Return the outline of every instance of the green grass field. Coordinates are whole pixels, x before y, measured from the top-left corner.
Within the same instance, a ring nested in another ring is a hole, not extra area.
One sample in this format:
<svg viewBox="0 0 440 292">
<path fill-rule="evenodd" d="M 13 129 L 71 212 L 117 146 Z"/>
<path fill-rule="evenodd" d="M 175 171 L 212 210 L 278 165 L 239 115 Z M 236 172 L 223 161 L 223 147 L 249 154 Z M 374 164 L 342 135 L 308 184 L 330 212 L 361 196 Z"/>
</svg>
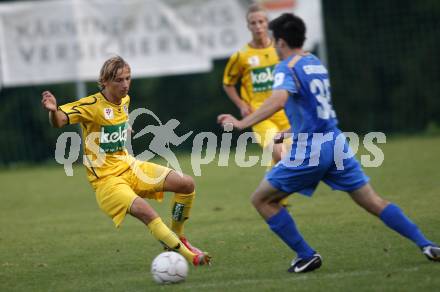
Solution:
<svg viewBox="0 0 440 292">
<path fill-rule="evenodd" d="M 195 245 L 207 250 L 214 256 L 212 267 L 191 268 L 186 283 L 168 286 L 160 286 L 154 283 L 150 275 L 150 262 L 162 249 L 141 223 L 128 216 L 120 230 L 114 229 L 111 220 L 98 209 L 93 192 L 86 179 L 83 167 L 75 167 L 73 177 L 66 177 L 61 165 L 24 168 L 0 171 L 0 291 L 283 291 L 434 291 L 440 288 L 440 263 L 429 262 L 412 243 L 385 228 L 381 222 L 360 209 L 343 193 L 332 191 L 322 184 L 311 199 L 298 195 L 292 196 L 290 210 L 304 236 L 323 256 L 324 263 L 322 268 L 312 273 L 298 275 L 285 272 L 294 255 L 269 229 L 249 203 L 249 197 L 264 174 L 264 168 L 219 167 L 212 163 L 202 168 L 202 177 L 196 177 L 198 193 L 191 218 L 186 227 L 188 237 Z M 440 185 L 440 137 L 394 138 L 381 146 L 385 154 L 384 164 L 379 168 L 366 169 L 375 188 L 386 198 L 398 204 L 419 226 L 430 239 L 440 243 L 439 223 Z M 169 198 L 161 204 L 152 203 L 167 221 L 169 217 Z M 189 157 L 179 157 L 186 170 L 190 170 Z"/>
</svg>

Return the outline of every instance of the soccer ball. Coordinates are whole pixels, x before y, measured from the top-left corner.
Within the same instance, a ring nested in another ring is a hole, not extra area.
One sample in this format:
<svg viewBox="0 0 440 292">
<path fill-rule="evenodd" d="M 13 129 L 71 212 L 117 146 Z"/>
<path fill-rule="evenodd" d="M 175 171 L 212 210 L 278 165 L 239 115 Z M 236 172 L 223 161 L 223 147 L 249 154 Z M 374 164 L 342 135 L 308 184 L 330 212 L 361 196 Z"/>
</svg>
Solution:
<svg viewBox="0 0 440 292">
<path fill-rule="evenodd" d="M 157 283 L 162 284 L 177 283 L 185 280 L 188 274 L 188 264 L 186 260 L 183 256 L 178 253 L 174 252 L 163 252 L 156 257 L 153 261 L 151 267 L 151 271 L 153 278 Z"/>
</svg>

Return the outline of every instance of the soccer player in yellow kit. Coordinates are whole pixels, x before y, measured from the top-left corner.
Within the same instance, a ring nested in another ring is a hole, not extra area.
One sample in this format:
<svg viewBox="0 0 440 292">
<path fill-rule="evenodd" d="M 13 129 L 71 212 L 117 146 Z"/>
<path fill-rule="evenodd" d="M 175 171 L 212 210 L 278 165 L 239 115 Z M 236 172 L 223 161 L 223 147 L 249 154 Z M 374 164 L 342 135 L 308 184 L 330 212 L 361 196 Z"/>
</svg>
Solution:
<svg viewBox="0 0 440 292">
<path fill-rule="evenodd" d="M 260 107 L 264 102 L 272 93 L 273 73 L 275 66 L 279 61 L 274 45 L 273 41 L 268 32 L 268 17 L 266 11 L 258 4 L 250 5 L 246 15 L 247 25 L 252 35 L 252 40 L 241 49 L 233 54 L 229 59 L 224 72 L 223 81 L 223 87 L 226 93 L 231 100 L 239 109 L 243 118 Z M 287 132 L 290 127 L 288 120 L 283 110 L 280 110 L 269 118 L 253 126 L 252 129 L 258 142 L 263 149 L 272 145 L 273 149 L 272 155 L 274 164 L 281 159 L 283 148 L 283 144 L 272 144 L 277 133 Z M 240 82 L 240 95 L 235 85 Z M 282 204 L 287 205 L 287 199 L 285 199 Z"/>
<path fill-rule="evenodd" d="M 96 199 L 101 209 L 112 218 L 115 226 L 119 227 L 127 213 L 137 218 L 145 224 L 151 232 L 153 236 L 169 249 L 179 252 L 190 262 L 196 266 L 210 264 L 210 256 L 191 245 L 184 235 L 184 223 L 189 217 L 192 204 L 195 194 L 193 177 L 182 175 L 171 169 L 149 162 L 139 161 L 127 153 L 125 146 L 128 128 L 128 111 L 130 99 L 128 92 L 130 87 L 131 77 L 130 67 L 121 57 L 117 56 L 106 60 L 100 71 L 99 84 L 101 91 L 73 102 L 58 107 L 55 96 L 49 91 L 42 92 L 42 105 L 49 113 L 49 119 L 52 126 L 59 128 L 65 125 L 80 123 L 83 135 L 85 157 L 84 162 L 87 169 L 87 176 L 96 193 Z M 162 200 L 164 191 L 173 192 L 171 229 L 165 225 L 157 213 L 143 198 Z"/>
</svg>

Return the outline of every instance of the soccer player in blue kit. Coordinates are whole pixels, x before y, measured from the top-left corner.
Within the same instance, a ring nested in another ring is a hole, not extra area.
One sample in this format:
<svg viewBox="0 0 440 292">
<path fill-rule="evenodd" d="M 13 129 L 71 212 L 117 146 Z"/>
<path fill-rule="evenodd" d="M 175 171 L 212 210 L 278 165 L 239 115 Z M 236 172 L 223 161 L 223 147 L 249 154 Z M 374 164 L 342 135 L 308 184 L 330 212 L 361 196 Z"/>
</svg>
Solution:
<svg viewBox="0 0 440 292">
<path fill-rule="evenodd" d="M 291 13 L 286 13 L 271 21 L 269 27 L 275 39 L 277 51 L 282 61 L 275 69 L 272 95 L 255 111 L 241 120 L 227 114 L 219 115 L 218 122 L 223 125 L 228 123 L 240 130 L 247 128 L 269 117 L 283 107 L 291 125 L 290 131 L 293 138 L 293 144 L 290 155 L 276 165 L 267 174 L 253 194 L 251 199 L 254 206 L 270 227 L 297 255 L 287 271 L 296 273 L 307 272 L 320 268 L 323 259 L 305 240 L 299 232 L 293 219 L 285 208 L 280 205 L 280 200 L 293 193 L 298 192 L 308 196 L 312 195 L 319 182 L 323 181 L 334 189 L 347 192 L 356 203 L 372 214 L 378 216 L 387 226 L 415 243 L 429 260 L 440 261 L 440 248 L 426 238 L 419 229 L 402 211 L 398 206 L 380 197 L 371 186 L 358 161 L 352 156 L 341 160 L 335 149 L 339 149 L 346 153 L 350 151 L 347 140 L 338 128 L 336 116 L 331 103 L 329 78 L 327 70 L 316 56 L 305 52 L 302 48 L 305 38 L 306 27 L 302 19 Z"/>
</svg>

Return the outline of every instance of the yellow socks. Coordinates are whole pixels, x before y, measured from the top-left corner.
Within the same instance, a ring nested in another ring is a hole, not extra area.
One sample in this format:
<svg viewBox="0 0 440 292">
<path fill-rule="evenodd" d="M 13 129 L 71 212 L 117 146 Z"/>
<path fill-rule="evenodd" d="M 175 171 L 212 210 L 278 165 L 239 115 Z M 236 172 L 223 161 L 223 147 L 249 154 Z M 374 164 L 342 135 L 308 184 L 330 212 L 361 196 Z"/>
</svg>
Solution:
<svg viewBox="0 0 440 292">
<path fill-rule="evenodd" d="M 189 218 L 191 207 L 192 209 L 192 203 L 195 196 L 195 192 L 189 194 L 185 194 L 175 193 L 172 199 L 171 204 L 171 230 L 176 233 L 179 237 L 183 236 L 184 226 L 184 222 Z"/>
<path fill-rule="evenodd" d="M 153 236 L 163 244 L 172 249 L 178 252 L 188 260 L 191 264 L 196 255 L 189 250 L 179 239 L 163 222 L 160 217 L 157 217 L 148 224 L 147 226 L 150 230 Z"/>
</svg>

